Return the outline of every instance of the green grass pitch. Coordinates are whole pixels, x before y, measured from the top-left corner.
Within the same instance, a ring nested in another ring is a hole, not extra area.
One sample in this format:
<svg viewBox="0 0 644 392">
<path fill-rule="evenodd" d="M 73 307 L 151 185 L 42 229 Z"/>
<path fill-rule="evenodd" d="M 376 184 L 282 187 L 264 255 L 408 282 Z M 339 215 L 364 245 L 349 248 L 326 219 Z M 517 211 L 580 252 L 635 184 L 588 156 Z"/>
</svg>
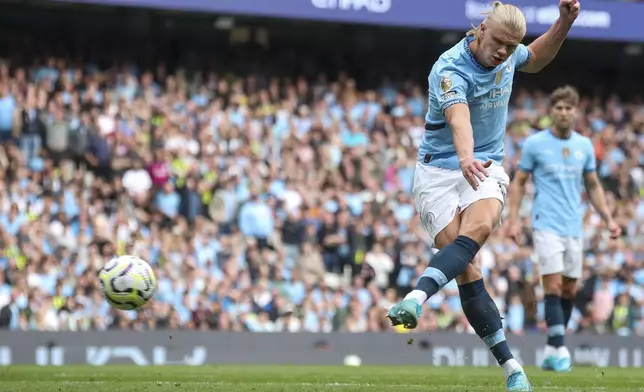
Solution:
<svg viewBox="0 0 644 392">
<path fill-rule="evenodd" d="M 0 392 L 143 392 L 192 392 L 205 391 L 228 392 L 315 392 L 322 391 L 345 392 L 414 391 L 433 392 L 448 392 L 505 391 L 502 370 L 498 368 L 479 368 L 463 367 L 441 368 L 427 366 L 405 367 L 364 366 L 360 367 L 320 366 L 213 366 L 191 367 L 176 366 L 158 367 L 113 366 L 98 367 L 80 366 L 45 367 L 29 366 L 13 366 L 0 368 Z M 595 368 L 575 368 L 571 373 L 561 374 L 548 373 L 529 367 L 528 372 L 536 392 L 644 391 L 644 373 L 641 369 Z"/>
</svg>

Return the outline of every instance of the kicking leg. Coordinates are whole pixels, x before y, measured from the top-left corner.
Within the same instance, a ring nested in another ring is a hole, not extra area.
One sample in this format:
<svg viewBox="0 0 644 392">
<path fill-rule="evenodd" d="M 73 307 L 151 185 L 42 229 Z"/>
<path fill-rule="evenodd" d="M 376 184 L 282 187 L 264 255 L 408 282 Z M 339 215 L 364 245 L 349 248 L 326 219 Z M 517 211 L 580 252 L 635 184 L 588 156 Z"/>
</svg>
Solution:
<svg viewBox="0 0 644 392">
<path fill-rule="evenodd" d="M 512 355 L 504 335 L 500 313 L 495 303 L 485 288 L 482 275 L 479 266 L 474 263 L 469 263 L 462 274 L 456 278 L 459 288 L 463 310 L 469 322 L 488 347 L 499 363 L 504 369 L 509 391 L 531 391 L 530 385 L 521 366 Z M 500 215 L 501 209 L 501 204 L 493 198 L 479 202 L 479 207 L 470 206 L 463 214 L 457 215 L 451 223 L 435 237 L 436 246 L 441 249 L 450 245 L 460 234 L 485 242 L 494 227 L 492 224 L 484 225 L 485 221 L 495 222 L 499 219 L 485 219 L 487 212 L 479 213 L 475 211 L 478 209 Z M 411 292 L 400 305 L 404 304 L 407 300 L 414 301 L 412 308 L 418 303 L 422 303 L 426 300 L 425 291 L 417 289 Z M 470 215 L 469 225 L 461 227 L 461 218 Z"/>
<path fill-rule="evenodd" d="M 412 292 L 407 295 L 404 300 L 390 309 L 387 315 L 393 325 L 403 325 L 407 328 L 416 328 L 422 305 L 429 297 L 435 294 L 449 282 L 464 272 L 470 265 L 480 246 L 475 239 L 460 234 L 450 243 L 444 245 L 438 253 L 434 256 Z M 457 214 L 447 227 L 441 231 L 437 237 L 437 247 L 439 237 L 447 235 L 446 233 L 458 232 L 461 217 Z"/>
<path fill-rule="evenodd" d="M 440 250 L 431 260 L 428 266 L 418 281 L 413 291 L 408 294 L 402 302 L 393 306 L 387 314 L 393 325 L 403 325 L 407 328 L 411 329 L 415 328 L 424 302 L 439 291 L 449 282 L 463 273 L 470 265 L 480 247 L 484 243 L 494 227 L 494 223 L 489 223 L 498 221 L 502 207 L 501 203 L 495 199 L 486 199 L 475 203 L 482 203 L 480 210 L 491 207 L 496 220 L 484 218 L 489 215 L 489 211 L 482 217 L 467 213 L 471 206 L 461 213 L 456 212 L 451 220 L 438 234 L 435 239 L 441 236 L 446 236 L 453 232 L 458 232 L 456 238 L 444 246 Z M 467 226 L 460 224 L 464 214 L 470 216 Z M 421 204 L 417 201 L 417 208 Z"/>
</svg>

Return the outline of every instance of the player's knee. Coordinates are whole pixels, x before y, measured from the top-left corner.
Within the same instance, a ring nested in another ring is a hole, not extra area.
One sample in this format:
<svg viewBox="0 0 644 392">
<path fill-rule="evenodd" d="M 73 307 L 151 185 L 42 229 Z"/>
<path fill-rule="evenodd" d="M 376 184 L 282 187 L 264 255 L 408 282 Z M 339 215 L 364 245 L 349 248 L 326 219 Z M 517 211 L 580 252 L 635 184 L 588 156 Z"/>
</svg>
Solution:
<svg viewBox="0 0 644 392">
<path fill-rule="evenodd" d="M 477 243 L 482 244 L 485 242 L 492 232 L 494 228 L 494 223 L 490 221 L 480 220 L 475 220 L 466 224 L 462 224 L 461 229 L 459 234 L 466 236 L 476 241 Z"/>
<path fill-rule="evenodd" d="M 577 293 L 577 289 L 575 288 L 563 288 L 562 291 L 561 297 L 564 298 L 569 299 L 573 299 L 576 297 Z"/>
<path fill-rule="evenodd" d="M 572 299 L 576 297 L 578 288 L 577 286 L 577 282 L 576 281 L 574 282 L 565 282 L 562 286 L 562 288 L 561 297 L 569 299 Z"/>
<path fill-rule="evenodd" d="M 456 278 L 457 284 L 461 285 L 477 281 L 483 278 L 481 270 L 478 264 L 474 263 L 470 263 L 464 272 Z"/>
<path fill-rule="evenodd" d="M 562 296 L 563 291 L 563 287 L 562 278 L 560 274 L 552 274 L 548 275 L 544 275 L 542 278 L 542 283 L 544 290 L 545 294 L 560 296 Z"/>
</svg>

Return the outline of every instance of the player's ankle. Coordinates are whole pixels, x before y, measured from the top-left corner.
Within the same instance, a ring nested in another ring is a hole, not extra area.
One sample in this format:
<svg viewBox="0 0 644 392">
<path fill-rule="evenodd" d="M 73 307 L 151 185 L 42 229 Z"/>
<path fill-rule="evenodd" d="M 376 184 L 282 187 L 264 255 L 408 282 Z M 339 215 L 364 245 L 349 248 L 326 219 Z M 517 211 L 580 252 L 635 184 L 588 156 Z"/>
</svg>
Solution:
<svg viewBox="0 0 644 392">
<path fill-rule="evenodd" d="M 549 357 L 556 356 L 558 353 L 558 348 L 552 345 L 547 344 L 543 353 L 544 357 Z"/>
<path fill-rule="evenodd" d="M 428 297 L 426 293 L 422 290 L 414 289 L 416 290 L 413 290 L 405 296 L 404 300 L 411 300 L 415 302 L 420 305 L 424 304 Z"/>
<path fill-rule="evenodd" d="M 511 374 L 523 369 L 519 362 L 514 358 L 511 358 L 501 365 L 504 371 L 505 377 L 508 378 Z"/>
</svg>

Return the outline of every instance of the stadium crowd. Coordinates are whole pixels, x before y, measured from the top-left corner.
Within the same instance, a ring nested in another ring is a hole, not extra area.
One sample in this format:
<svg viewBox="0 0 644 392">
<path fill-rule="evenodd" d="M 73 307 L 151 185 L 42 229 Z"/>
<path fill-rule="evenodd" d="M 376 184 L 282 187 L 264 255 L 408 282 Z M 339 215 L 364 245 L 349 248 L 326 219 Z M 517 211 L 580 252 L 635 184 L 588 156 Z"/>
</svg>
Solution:
<svg viewBox="0 0 644 392">
<path fill-rule="evenodd" d="M 129 67 L 102 68 L 88 63 L 79 68 L 63 58 L 49 58 L 27 67 L 7 61 L 0 63 L 0 296 L 0 328 L 15 330 L 159 329 L 182 328 L 263 332 L 396 331 L 386 323 L 385 309 L 407 293 L 435 251 L 428 244 L 410 198 L 419 139 L 424 130 L 425 88 L 423 84 L 360 90 L 352 78 L 341 75 L 337 80 L 292 78 L 237 77 L 220 73 L 167 72 L 163 67 L 150 71 Z M 622 238 L 610 241 L 598 216 L 588 207 L 585 219 L 585 261 L 583 285 L 569 329 L 644 335 L 644 203 L 640 198 L 644 185 L 644 103 L 611 97 L 606 100 L 585 97 L 576 129 L 593 139 L 599 168 L 616 219 L 625 231 Z M 532 256 L 529 226 L 530 197 L 524 201 L 525 245 L 519 248 L 499 229 L 478 255 L 490 291 L 502 311 L 508 332 L 518 334 L 544 330 L 543 295 Z M 113 311 L 102 298 L 96 276 L 105 260 L 122 253 L 138 255 L 154 264 L 159 282 L 155 300 L 139 312 Z M 513 174 L 525 136 L 549 127 L 547 92 L 518 90 L 512 101 L 506 144 L 506 170 Z M 469 332 L 469 326 L 461 311 L 455 281 L 431 299 L 419 325 L 419 331 L 447 330 Z"/>
</svg>

